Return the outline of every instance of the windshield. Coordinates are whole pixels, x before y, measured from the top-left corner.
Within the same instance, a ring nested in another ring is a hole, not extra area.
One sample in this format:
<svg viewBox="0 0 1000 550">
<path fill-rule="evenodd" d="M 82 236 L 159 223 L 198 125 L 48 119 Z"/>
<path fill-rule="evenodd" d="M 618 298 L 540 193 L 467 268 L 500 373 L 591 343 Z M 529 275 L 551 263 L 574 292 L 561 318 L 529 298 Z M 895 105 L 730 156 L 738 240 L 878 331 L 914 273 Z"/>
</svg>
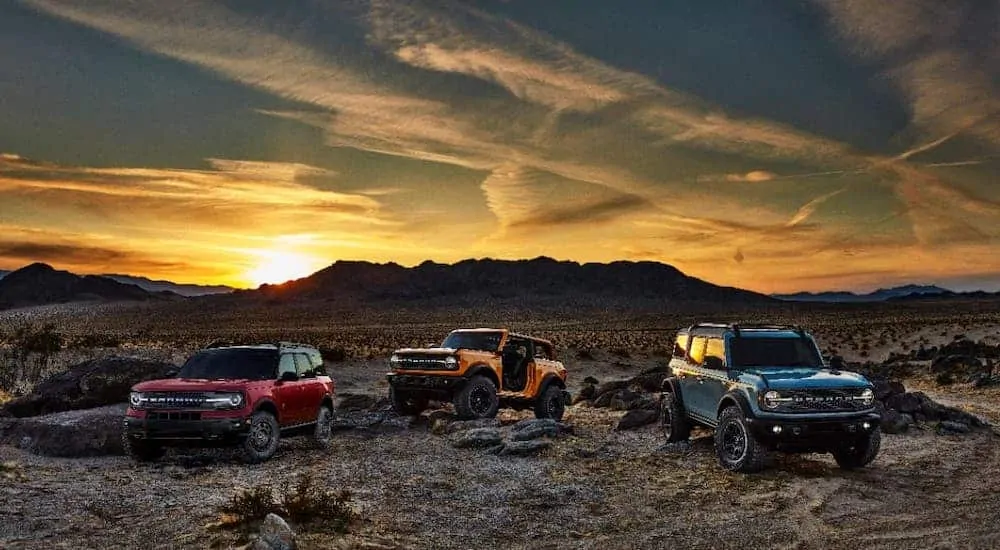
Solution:
<svg viewBox="0 0 1000 550">
<path fill-rule="evenodd" d="M 737 338 L 730 339 L 731 364 L 735 368 L 784 367 L 799 367 L 822 368 L 823 364 L 818 352 L 810 340 L 799 338 Z"/>
<path fill-rule="evenodd" d="M 200 351 L 191 357 L 178 372 L 178 378 L 205 379 L 245 379 L 262 380 L 275 378 L 278 361 L 278 354 L 276 350 L 260 349 L 219 349 Z"/>
<path fill-rule="evenodd" d="M 467 349 L 494 352 L 498 350 L 502 336 L 502 332 L 467 332 L 457 331 L 449 334 L 443 342 L 442 347 L 456 349 Z"/>
</svg>

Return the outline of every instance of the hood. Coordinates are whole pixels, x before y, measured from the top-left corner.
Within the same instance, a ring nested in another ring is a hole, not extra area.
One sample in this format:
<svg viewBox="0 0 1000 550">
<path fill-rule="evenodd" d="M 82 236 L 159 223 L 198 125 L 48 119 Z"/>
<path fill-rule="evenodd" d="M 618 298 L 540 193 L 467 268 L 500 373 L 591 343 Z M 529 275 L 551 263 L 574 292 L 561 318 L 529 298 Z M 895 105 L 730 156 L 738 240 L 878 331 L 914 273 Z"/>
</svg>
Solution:
<svg viewBox="0 0 1000 550">
<path fill-rule="evenodd" d="M 858 374 L 851 372 L 828 369 L 798 368 L 770 368 L 768 369 L 748 369 L 743 372 L 757 376 L 763 379 L 769 388 L 779 390 L 838 388 L 863 388 L 871 385 L 866 378 Z"/>
<path fill-rule="evenodd" d="M 141 392 L 162 391 L 187 392 L 206 391 L 242 391 L 249 385 L 262 382 L 261 380 L 239 379 L 215 380 L 201 379 L 171 378 L 142 382 L 133 386 L 132 390 Z"/>
</svg>

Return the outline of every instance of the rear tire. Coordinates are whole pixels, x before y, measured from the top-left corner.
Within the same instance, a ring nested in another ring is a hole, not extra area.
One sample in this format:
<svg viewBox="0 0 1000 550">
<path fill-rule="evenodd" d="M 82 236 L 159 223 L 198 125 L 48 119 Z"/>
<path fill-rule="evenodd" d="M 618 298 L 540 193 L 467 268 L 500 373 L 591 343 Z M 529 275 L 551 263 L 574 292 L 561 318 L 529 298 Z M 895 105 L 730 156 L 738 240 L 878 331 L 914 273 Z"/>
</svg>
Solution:
<svg viewBox="0 0 1000 550">
<path fill-rule="evenodd" d="M 240 447 L 243 460 L 249 464 L 261 463 L 271 458 L 277 450 L 280 439 L 280 427 L 275 416 L 265 411 L 259 411 L 252 414 L 250 430 Z"/>
<path fill-rule="evenodd" d="M 429 400 L 424 397 L 416 397 L 405 391 L 398 391 L 394 388 L 390 386 L 390 399 L 393 411 L 397 414 L 403 416 L 410 416 L 417 415 L 426 410 Z"/>
<path fill-rule="evenodd" d="M 719 422 L 715 432 L 715 448 L 720 465 L 727 470 L 745 473 L 752 473 L 761 471 L 764 467 L 767 456 L 767 449 L 754 439 L 740 407 L 731 406 L 723 410 L 719 417 Z"/>
<path fill-rule="evenodd" d="M 565 402 L 563 396 L 563 390 L 559 386 L 553 385 L 549 385 L 536 401 L 534 408 L 535 417 L 541 419 L 546 418 L 561 421 L 565 412 Z"/>
<path fill-rule="evenodd" d="M 319 449 L 328 449 L 331 443 L 332 435 L 333 409 L 324 403 L 320 408 L 318 413 L 313 435 L 313 445 Z"/>
<path fill-rule="evenodd" d="M 453 402 L 457 417 L 464 420 L 470 419 L 491 418 L 495 417 L 499 408 L 499 399 L 496 386 L 491 380 L 483 376 L 473 376 L 454 397 Z"/>
<path fill-rule="evenodd" d="M 126 455 L 130 457 L 137 462 L 153 462 L 159 459 L 165 454 L 165 450 L 163 446 L 146 440 L 131 438 L 127 434 L 123 434 L 122 439 L 123 448 Z"/>
<path fill-rule="evenodd" d="M 880 449 L 881 440 L 880 429 L 876 426 L 869 435 L 853 445 L 844 447 L 833 451 L 833 455 L 838 464 L 841 469 L 850 470 L 863 467 L 871 463 L 876 457 Z"/>
<path fill-rule="evenodd" d="M 688 440 L 690 436 L 691 426 L 685 417 L 683 409 L 676 397 L 672 392 L 661 393 L 660 412 L 660 425 L 666 439 L 666 443 L 674 443 Z"/>
</svg>

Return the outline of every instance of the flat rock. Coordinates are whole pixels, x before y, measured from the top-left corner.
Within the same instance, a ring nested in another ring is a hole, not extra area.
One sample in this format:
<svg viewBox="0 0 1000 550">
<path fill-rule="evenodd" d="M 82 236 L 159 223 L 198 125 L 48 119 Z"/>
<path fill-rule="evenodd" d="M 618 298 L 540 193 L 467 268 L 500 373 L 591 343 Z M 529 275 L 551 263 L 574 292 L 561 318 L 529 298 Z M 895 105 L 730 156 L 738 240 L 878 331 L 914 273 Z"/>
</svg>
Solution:
<svg viewBox="0 0 1000 550">
<path fill-rule="evenodd" d="M 457 448 L 487 448 L 499 445 L 503 442 L 502 432 L 497 428 L 475 428 L 458 433 L 456 437 L 452 440 L 452 445 Z"/>
<path fill-rule="evenodd" d="M 529 440 L 527 441 L 508 441 L 498 453 L 502 456 L 529 456 L 534 455 L 547 448 L 552 444 L 546 440 Z"/>
<path fill-rule="evenodd" d="M 481 428 L 500 428 L 500 421 L 495 418 L 485 418 L 473 420 L 457 421 L 450 422 L 444 431 L 449 434 L 453 434 L 458 432 L 463 431 Z"/>
<path fill-rule="evenodd" d="M 90 409 L 77 410 L 19 419 L 7 420 L 0 425 L 0 442 L 16 445 L 35 454 L 58 457 L 83 457 L 109 455 L 120 455 L 124 453 L 121 442 L 122 424 L 127 405 L 121 404 Z"/>
</svg>

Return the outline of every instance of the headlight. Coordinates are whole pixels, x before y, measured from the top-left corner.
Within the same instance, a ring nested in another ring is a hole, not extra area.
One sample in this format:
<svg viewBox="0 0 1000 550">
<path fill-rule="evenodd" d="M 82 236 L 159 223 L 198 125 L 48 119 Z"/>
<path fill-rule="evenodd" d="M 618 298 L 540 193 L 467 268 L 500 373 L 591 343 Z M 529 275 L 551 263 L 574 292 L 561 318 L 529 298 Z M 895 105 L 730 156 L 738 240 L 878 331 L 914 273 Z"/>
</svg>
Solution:
<svg viewBox="0 0 1000 550">
<path fill-rule="evenodd" d="M 390 365 L 394 366 L 400 363 L 401 359 L 399 355 L 398 354 L 394 354 L 389 358 Z"/>
<path fill-rule="evenodd" d="M 220 409 L 234 409 L 242 407 L 244 401 L 243 394 L 236 392 L 221 392 L 223 393 L 209 394 L 206 397 L 205 404 L 209 407 Z"/>
<path fill-rule="evenodd" d="M 141 408 L 145 402 L 145 398 L 142 393 L 134 391 L 130 393 L 129 400 L 130 406 L 133 408 Z"/>
<path fill-rule="evenodd" d="M 776 408 L 780 405 L 781 399 L 781 395 L 776 391 L 771 390 L 765 393 L 763 397 L 763 403 L 766 408 L 772 409 Z"/>
<path fill-rule="evenodd" d="M 450 356 L 445 359 L 445 364 L 448 369 L 458 369 L 459 362 L 457 358 L 453 356 Z"/>
<path fill-rule="evenodd" d="M 874 393 L 871 388 L 867 388 L 863 390 L 859 396 L 859 398 L 864 405 L 869 406 L 873 404 L 874 398 Z"/>
</svg>

